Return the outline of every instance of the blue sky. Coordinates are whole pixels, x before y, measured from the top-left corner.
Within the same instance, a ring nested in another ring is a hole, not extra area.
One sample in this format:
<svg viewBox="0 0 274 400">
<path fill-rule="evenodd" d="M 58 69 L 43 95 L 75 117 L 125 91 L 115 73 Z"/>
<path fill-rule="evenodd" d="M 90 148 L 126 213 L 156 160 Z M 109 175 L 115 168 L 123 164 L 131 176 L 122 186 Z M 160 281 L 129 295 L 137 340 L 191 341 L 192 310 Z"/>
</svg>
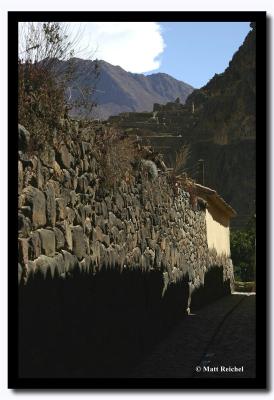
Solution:
<svg viewBox="0 0 274 400">
<path fill-rule="evenodd" d="M 220 73 L 224 71 L 232 57 L 244 40 L 250 29 L 249 22 L 183 22 L 169 22 L 167 23 L 161 23 L 162 35 L 165 43 L 165 47 L 163 53 L 159 57 L 161 64 L 159 68 L 152 72 L 164 72 L 197 88 L 199 88 L 207 83 L 210 78 L 216 73 Z"/>
<path fill-rule="evenodd" d="M 197 88 L 204 85 L 217 73 L 223 72 L 234 54 L 243 42 L 250 29 L 249 22 L 126 22 L 90 22 L 85 24 L 71 23 L 73 29 L 80 30 L 81 43 L 84 48 L 88 48 L 91 54 L 114 65 L 119 65 L 128 72 L 148 74 L 159 72 L 164 72 Z M 88 58 L 88 54 L 81 57 Z"/>
<path fill-rule="evenodd" d="M 138 22 L 91 22 L 83 23 L 75 22 L 66 24 L 69 31 L 69 37 L 73 42 L 77 38 L 78 47 L 75 56 L 82 58 L 104 60 L 114 65 L 118 65 L 128 72 L 148 74 L 159 72 L 164 72 L 197 88 L 204 85 L 217 73 L 223 72 L 234 54 L 243 42 L 250 28 L 248 22 Z M 25 29 L 23 24 L 21 29 Z"/>
</svg>

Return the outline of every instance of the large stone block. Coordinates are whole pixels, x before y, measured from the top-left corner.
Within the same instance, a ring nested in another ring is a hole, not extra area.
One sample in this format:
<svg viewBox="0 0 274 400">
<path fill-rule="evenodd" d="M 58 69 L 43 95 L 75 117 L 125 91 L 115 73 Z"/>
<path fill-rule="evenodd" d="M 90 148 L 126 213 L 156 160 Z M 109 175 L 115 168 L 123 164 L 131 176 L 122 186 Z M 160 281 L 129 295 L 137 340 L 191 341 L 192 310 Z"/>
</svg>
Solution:
<svg viewBox="0 0 274 400">
<path fill-rule="evenodd" d="M 35 179 L 36 185 L 38 189 L 43 189 L 45 181 L 44 182 L 44 178 L 42 168 L 42 164 L 40 160 L 41 159 L 37 159 L 37 164 L 35 174 Z"/>
<path fill-rule="evenodd" d="M 53 168 L 55 178 L 58 180 L 62 180 L 63 176 L 63 172 L 60 166 L 57 161 L 55 161 L 52 168 Z"/>
<path fill-rule="evenodd" d="M 73 189 L 72 179 L 69 171 L 65 169 L 62 170 L 63 174 L 63 180 L 62 182 L 64 187 L 69 189 Z"/>
<path fill-rule="evenodd" d="M 18 215 L 18 233 L 20 237 L 27 237 L 30 235 L 31 229 L 31 224 L 30 219 L 23 214 L 24 213 L 19 212 Z"/>
<path fill-rule="evenodd" d="M 31 214 L 32 224 L 34 228 L 43 227 L 46 223 L 46 201 L 43 192 L 38 189 L 31 186 L 27 186 L 22 192 L 24 196 L 25 205 L 30 206 L 31 208 Z"/>
<path fill-rule="evenodd" d="M 41 242 L 40 235 L 38 231 L 35 231 L 31 233 L 30 238 L 30 247 L 31 257 L 33 260 L 37 258 L 41 255 Z"/>
<path fill-rule="evenodd" d="M 72 208 L 68 207 L 66 207 L 66 211 L 67 219 L 71 225 L 73 225 L 75 218 L 76 214 L 74 210 Z"/>
<path fill-rule="evenodd" d="M 63 220 L 65 219 L 67 215 L 65 203 L 64 199 L 60 197 L 55 199 L 56 203 L 56 217 L 58 221 Z"/>
<path fill-rule="evenodd" d="M 26 151 L 28 147 L 30 140 L 30 134 L 25 127 L 19 124 L 18 125 L 18 149 L 22 151 Z"/>
<path fill-rule="evenodd" d="M 83 161 L 83 169 L 86 173 L 89 169 L 89 165 L 88 158 L 87 156 L 84 156 Z"/>
<path fill-rule="evenodd" d="M 88 216 L 85 220 L 84 225 L 84 230 L 86 235 L 89 236 L 90 236 L 90 234 L 92 230 L 92 225 L 91 221 L 89 217 Z"/>
<path fill-rule="evenodd" d="M 70 251 L 72 251 L 73 246 L 72 243 L 72 234 L 71 227 L 68 221 L 66 220 L 58 223 L 58 228 L 63 232 L 65 239 L 65 248 Z"/>
<path fill-rule="evenodd" d="M 73 161 L 74 160 L 73 157 L 68 150 L 67 146 L 64 143 L 60 148 L 57 154 L 57 158 L 60 165 L 64 168 L 68 169 L 70 168 Z"/>
<path fill-rule="evenodd" d="M 49 225 L 55 226 L 56 220 L 56 207 L 55 196 L 54 185 L 53 187 L 52 183 L 48 182 L 46 186 L 46 192 L 45 190 L 46 196 L 46 205 L 47 217 L 47 221 Z"/>
<path fill-rule="evenodd" d="M 75 213 L 75 225 L 79 225 L 84 226 L 84 220 L 79 209 L 79 208 L 83 207 L 81 204 L 77 210 L 76 208 L 74 209 Z"/>
<path fill-rule="evenodd" d="M 65 238 L 63 233 L 59 228 L 55 227 L 53 230 L 55 235 L 55 239 L 56 247 L 57 250 L 63 249 L 65 244 Z"/>
<path fill-rule="evenodd" d="M 40 236 L 41 246 L 42 253 L 46 255 L 47 256 L 53 257 L 55 254 L 55 233 L 52 231 L 48 229 L 39 229 L 38 231 Z"/>
<path fill-rule="evenodd" d="M 88 185 L 88 179 L 86 175 L 82 175 L 79 177 L 78 178 L 77 191 L 83 193 L 87 193 Z"/>
<path fill-rule="evenodd" d="M 77 208 L 78 213 L 80 218 L 79 224 L 82 226 L 84 226 L 84 224 L 86 216 L 86 210 L 84 205 L 80 204 Z"/>
<path fill-rule="evenodd" d="M 60 189 L 60 196 L 64 201 L 65 206 L 69 205 L 69 204 L 71 200 L 71 189 L 66 188 L 62 187 Z"/>
<path fill-rule="evenodd" d="M 69 204 L 74 207 L 77 202 L 78 198 L 78 197 L 75 191 L 73 190 L 71 191 L 70 192 L 70 199 Z"/>
<path fill-rule="evenodd" d="M 72 232 L 72 237 L 73 249 L 73 253 L 78 257 L 76 258 L 81 259 L 87 255 L 85 239 L 83 229 L 81 226 L 75 226 L 71 228 Z"/>
</svg>

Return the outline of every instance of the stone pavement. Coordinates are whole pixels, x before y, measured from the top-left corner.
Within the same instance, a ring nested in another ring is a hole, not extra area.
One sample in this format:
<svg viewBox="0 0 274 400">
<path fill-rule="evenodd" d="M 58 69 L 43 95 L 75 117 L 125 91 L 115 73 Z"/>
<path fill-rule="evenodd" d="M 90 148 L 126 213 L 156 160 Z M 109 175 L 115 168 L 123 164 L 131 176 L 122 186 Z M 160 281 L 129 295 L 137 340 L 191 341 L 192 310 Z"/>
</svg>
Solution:
<svg viewBox="0 0 274 400">
<path fill-rule="evenodd" d="M 249 378 L 255 378 L 255 304 L 256 298 L 255 294 L 242 294 L 234 293 L 200 309 L 194 313 L 184 318 L 169 336 L 154 349 L 153 353 L 149 356 L 131 373 L 130 377 L 137 378 Z"/>
</svg>

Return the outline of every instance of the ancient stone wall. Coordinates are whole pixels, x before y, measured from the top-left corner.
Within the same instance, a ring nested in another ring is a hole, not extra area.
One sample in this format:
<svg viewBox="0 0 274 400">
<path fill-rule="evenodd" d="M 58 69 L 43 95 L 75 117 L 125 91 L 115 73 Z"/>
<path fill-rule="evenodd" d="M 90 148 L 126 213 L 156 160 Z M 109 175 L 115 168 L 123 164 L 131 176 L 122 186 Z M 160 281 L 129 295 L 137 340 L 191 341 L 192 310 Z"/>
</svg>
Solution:
<svg viewBox="0 0 274 400">
<path fill-rule="evenodd" d="M 154 165 L 152 161 L 143 162 L 129 179 L 122 180 L 117 190 L 105 188 L 102 182 L 102 170 L 97 158 L 94 142 L 96 135 L 102 134 L 104 127 L 79 129 L 78 125 L 65 123 L 66 142 L 45 149 L 39 157 L 28 155 L 28 134 L 23 127 L 19 128 L 18 192 L 19 256 L 19 376 L 27 377 L 125 377 L 141 358 L 151 351 L 156 343 L 167 335 L 175 324 L 189 311 L 230 292 L 230 285 L 233 280 L 232 264 L 230 258 L 220 257 L 207 249 L 204 205 L 193 210 L 188 192 L 178 187 L 174 190 L 163 170 L 150 174 L 146 167 Z"/>
<path fill-rule="evenodd" d="M 48 148 L 40 157 L 34 156 L 30 157 L 20 150 L 18 163 L 19 221 L 19 281 L 27 281 L 30 275 L 35 275 L 38 271 L 46 276 L 50 272 L 52 277 L 70 275 L 77 269 L 95 274 L 104 265 L 110 268 L 117 268 L 121 271 L 134 268 L 149 271 L 155 269 L 163 272 L 163 290 L 169 282 L 176 281 L 186 275 L 197 289 L 204 281 L 205 274 L 212 265 L 222 265 L 224 269 L 224 280 L 232 279 L 232 267 L 230 259 L 221 259 L 207 249 L 205 210 L 192 208 L 189 199 L 190 195 L 181 188 L 175 193 L 165 174 L 160 171 L 158 176 L 152 180 L 145 171 L 137 171 L 130 181 L 123 180 L 117 189 L 104 192 L 99 182 L 100 166 L 96 160 L 93 147 L 95 131 L 86 129 L 74 139 L 67 137 L 67 143 L 60 145 L 58 149 Z"/>
<path fill-rule="evenodd" d="M 224 280 L 232 279 L 233 274 L 231 260 L 208 251 L 206 233 L 205 210 L 192 208 L 189 199 L 190 195 L 181 188 L 175 193 L 165 174 L 160 171 L 157 177 L 152 180 L 145 171 L 137 171 L 128 183 L 124 179 L 116 190 L 104 191 L 99 178 L 101 173 L 93 146 L 95 134 L 94 129 L 73 130 L 70 124 L 65 143 L 60 144 L 57 149 L 49 148 L 39 156 L 28 156 L 21 149 L 18 162 L 19 222 L 19 281 L 26 281 L 38 272 L 45 276 L 50 273 L 52 277 L 59 276 L 65 277 L 73 274 L 76 269 L 96 274 L 103 265 L 109 268 L 117 268 L 121 271 L 136 268 L 144 271 L 157 270 L 163 272 L 163 292 L 170 282 L 180 280 L 186 274 L 196 289 L 203 283 L 205 274 L 212 265 L 224 266 Z"/>
</svg>

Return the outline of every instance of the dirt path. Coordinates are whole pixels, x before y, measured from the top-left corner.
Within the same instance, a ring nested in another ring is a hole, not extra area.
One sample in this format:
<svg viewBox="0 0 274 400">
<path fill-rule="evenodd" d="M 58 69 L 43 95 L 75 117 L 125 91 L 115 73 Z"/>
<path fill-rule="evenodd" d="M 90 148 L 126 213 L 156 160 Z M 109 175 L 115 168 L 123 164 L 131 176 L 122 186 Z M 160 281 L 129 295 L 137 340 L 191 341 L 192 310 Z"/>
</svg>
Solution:
<svg viewBox="0 0 274 400">
<path fill-rule="evenodd" d="M 154 352 L 140 365 L 135 369 L 131 376 L 135 378 L 143 377 L 148 378 L 228 378 L 236 377 L 241 378 L 255 378 L 255 307 L 256 295 L 234 294 L 223 298 L 199 310 L 195 313 L 183 319 L 181 323 L 164 342 L 158 345 Z"/>
</svg>

